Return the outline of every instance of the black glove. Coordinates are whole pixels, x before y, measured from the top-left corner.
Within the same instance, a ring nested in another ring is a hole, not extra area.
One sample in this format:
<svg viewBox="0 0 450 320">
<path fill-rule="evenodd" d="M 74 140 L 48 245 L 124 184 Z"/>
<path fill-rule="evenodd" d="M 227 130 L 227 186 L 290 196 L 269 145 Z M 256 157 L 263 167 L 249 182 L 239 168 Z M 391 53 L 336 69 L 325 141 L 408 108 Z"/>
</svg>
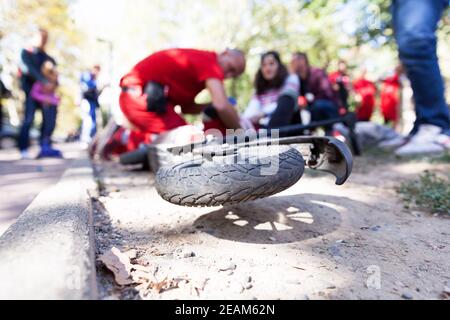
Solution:
<svg viewBox="0 0 450 320">
<path fill-rule="evenodd" d="M 167 101 L 166 96 L 164 90 L 164 86 L 158 83 L 150 81 L 147 84 L 144 89 L 144 92 L 147 96 L 147 111 L 152 112 L 159 114 L 165 114 L 167 107 Z"/>
</svg>

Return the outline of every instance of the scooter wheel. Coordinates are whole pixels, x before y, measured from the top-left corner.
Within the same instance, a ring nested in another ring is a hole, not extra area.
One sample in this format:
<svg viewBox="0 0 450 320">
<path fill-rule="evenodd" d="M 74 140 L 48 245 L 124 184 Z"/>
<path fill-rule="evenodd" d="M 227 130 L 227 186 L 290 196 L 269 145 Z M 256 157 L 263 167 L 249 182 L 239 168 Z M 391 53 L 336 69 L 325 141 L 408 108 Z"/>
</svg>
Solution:
<svg viewBox="0 0 450 320">
<path fill-rule="evenodd" d="M 156 175 L 155 187 L 160 196 L 167 201 L 177 205 L 186 206 L 218 206 L 232 204 L 264 198 L 280 192 L 294 185 L 302 176 L 304 172 L 304 159 L 299 151 L 289 146 L 267 146 L 263 147 L 253 147 L 244 149 L 245 156 L 241 157 L 236 161 L 236 155 L 212 158 L 214 160 L 208 160 L 204 158 L 191 160 L 174 165 L 160 168 Z"/>
</svg>

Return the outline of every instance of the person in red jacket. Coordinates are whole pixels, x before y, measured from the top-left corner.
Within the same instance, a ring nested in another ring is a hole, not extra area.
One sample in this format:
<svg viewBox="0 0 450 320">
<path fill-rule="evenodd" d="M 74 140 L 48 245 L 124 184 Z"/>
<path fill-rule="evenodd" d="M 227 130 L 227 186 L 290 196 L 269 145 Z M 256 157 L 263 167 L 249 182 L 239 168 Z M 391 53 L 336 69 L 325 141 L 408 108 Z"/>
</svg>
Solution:
<svg viewBox="0 0 450 320">
<path fill-rule="evenodd" d="M 400 116 L 400 87 L 401 89 L 400 77 L 402 73 L 402 67 L 398 66 L 395 70 L 393 75 L 389 76 L 382 80 L 382 86 L 380 96 L 380 108 L 386 124 L 391 123 L 395 127 L 398 123 Z"/>
<path fill-rule="evenodd" d="M 192 49 L 180 49 L 176 48 L 156 52 L 138 63 L 121 79 L 120 84 L 122 91 L 119 102 L 121 109 L 125 116 L 135 128 L 129 134 L 127 151 L 135 149 L 141 142 L 150 143 L 154 136 L 187 124 L 185 120 L 175 111 L 175 106 L 180 106 L 182 114 L 199 114 L 207 108 L 212 106 L 220 119 L 229 129 L 237 129 L 241 128 L 239 116 L 236 109 L 229 101 L 226 95 L 223 83 L 224 79 L 237 77 L 243 73 L 246 63 L 244 55 L 240 50 L 228 49 L 219 54 L 214 52 Z M 205 88 L 209 90 L 212 100 L 212 104 L 198 104 L 194 101 L 196 96 Z"/>
<path fill-rule="evenodd" d="M 338 63 L 338 70 L 329 74 L 329 79 L 331 83 L 336 96 L 338 98 L 339 104 L 340 109 L 345 109 L 340 113 L 344 113 L 348 108 L 348 103 L 349 93 L 351 89 L 351 83 L 350 78 L 347 72 L 347 65 L 345 61 L 341 60 Z"/>
<path fill-rule="evenodd" d="M 375 98 L 377 89 L 374 83 L 366 78 L 367 69 L 363 69 L 359 77 L 353 81 L 353 89 L 355 93 L 357 104 L 356 111 L 357 121 L 370 121 L 375 107 Z"/>
</svg>

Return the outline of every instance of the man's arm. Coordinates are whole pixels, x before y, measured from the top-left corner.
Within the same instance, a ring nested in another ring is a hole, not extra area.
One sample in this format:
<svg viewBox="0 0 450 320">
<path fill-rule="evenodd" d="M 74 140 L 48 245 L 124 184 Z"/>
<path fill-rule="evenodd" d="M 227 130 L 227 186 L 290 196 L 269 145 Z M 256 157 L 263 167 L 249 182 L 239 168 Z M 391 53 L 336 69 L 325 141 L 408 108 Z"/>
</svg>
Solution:
<svg viewBox="0 0 450 320">
<path fill-rule="evenodd" d="M 241 128 L 240 123 L 240 118 L 236 110 L 229 102 L 226 95 L 224 87 L 222 82 L 218 79 L 211 78 L 211 79 L 206 80 L 206 86 L 210 93 L 212 98 L 212 103 L 218 114 L 220 118 L 227 128 L 232 129 L 237 129 Z"/>
<path fill-rule="evenodd" d="M 193 103 L 189 105 L 183 105 L 182 104 L 181 109 L 184 114 L 200 114 L 205 108 L 209 106 L 209 104 L 201 104 Z"/>
</svg>

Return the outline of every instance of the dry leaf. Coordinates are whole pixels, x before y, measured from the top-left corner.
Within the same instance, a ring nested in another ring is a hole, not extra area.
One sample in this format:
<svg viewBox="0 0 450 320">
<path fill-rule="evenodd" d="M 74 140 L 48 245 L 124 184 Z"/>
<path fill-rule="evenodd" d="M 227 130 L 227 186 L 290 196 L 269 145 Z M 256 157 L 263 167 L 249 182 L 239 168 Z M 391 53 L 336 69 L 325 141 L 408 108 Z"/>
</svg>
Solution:
<svg viewBox="0 0 450 320">
<path fill-rule="evenodd" d="M 101 261 L 105 264 L 106 267 L 114 273 L 116 283 L 122 286 L 131 284 L 134 282 L 131 278 L 131 271 L 133 267 L 128 256 L 124 254 L 117 248 L 113 247 L 100 256 L 99 259 Z"/>
</svg>

